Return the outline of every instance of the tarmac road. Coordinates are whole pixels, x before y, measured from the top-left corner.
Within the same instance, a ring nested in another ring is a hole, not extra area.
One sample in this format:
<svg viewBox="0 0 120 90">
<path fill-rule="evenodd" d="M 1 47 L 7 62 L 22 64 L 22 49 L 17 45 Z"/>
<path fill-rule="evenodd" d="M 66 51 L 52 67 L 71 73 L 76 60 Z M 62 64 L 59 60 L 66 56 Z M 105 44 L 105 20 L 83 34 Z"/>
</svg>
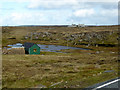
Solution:
<svg viewBox="0 0 120 90">
<path fill-rule="evenodd" d="M 113 90 L 120 90 L 120 77 L 118 78 L 114 78 L 116 79 L 109 80 L 105 82 L 96 84 L 87 88 L 83 89 L 84 90 L 107 90 L 105 89 L 110 90 L 108 89 Z"/>
</svg>

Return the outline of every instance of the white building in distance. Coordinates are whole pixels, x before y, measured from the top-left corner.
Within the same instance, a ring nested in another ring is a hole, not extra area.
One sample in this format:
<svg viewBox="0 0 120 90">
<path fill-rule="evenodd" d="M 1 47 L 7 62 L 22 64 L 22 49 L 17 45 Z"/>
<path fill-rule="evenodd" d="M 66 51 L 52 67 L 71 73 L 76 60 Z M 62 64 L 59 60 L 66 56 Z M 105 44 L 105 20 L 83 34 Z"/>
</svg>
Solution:
<svg viewBox="0 0 120 90">
<path fill-rule="evenodd" d="M 69 27 L 85 27 L 85 24 L 81 24 L 75 25 L 77 24 L 73 24 L 68 26 Z"/>
</svg>

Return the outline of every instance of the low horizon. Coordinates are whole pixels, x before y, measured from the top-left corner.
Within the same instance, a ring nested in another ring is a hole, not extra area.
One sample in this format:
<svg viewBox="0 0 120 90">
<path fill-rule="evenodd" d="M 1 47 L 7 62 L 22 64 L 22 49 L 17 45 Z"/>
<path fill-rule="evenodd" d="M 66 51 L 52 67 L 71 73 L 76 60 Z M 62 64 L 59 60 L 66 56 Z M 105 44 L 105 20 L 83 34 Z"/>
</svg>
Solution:
<svg viewBox="0 0 120 90">
<path fill-rule="evenodd" d="M 60 25 L 55 24 L 51 25 L 50 24 L 48 25 L 44 24 L 46 25 L 3 25 L 3 27 L 6 26 L 69 26 L 73 24 L 60 24 L 62 25 L 58 24 Z M 96 24 L 98 25 L 94 24 L 83 24 L 86 26 L 115 26 L 120 24 Z M 78 25 L 80 24 L 76 24 L 74 25 Z M 0 26 L 1 26 L 1 25 L 0 24 Z"/>
</svg>

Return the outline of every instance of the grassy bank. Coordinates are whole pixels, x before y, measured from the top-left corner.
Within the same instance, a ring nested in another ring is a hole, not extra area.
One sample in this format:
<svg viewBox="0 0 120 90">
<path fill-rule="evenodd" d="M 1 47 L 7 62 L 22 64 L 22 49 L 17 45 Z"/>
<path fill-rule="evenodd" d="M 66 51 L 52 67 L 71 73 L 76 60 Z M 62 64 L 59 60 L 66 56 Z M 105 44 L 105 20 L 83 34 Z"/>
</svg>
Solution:
<svg viewBox="0 0 120 90">
<path fill-rule="evenodd" d="M 102 82 L 113 78 L 118 77 L 118 46 L 117 48 L 118 31 L 117 31 L 119 26 L 109 26 L 87 27 L 81 28 L 75 27 L 77 28 L 67 27 L 52 27 L 28 26 L 30 27 L 24 26 L 26 27 L 20 26 L 22 27 L 3 27 L 2 35 L 2 47 L 5 47 L 10 44 L 29 42 L 31 42 L 39 44 L 45 44 L 60 45 L 78 47 L 87 48 L 91 50 L 60 50 L 65 53 L 45 52 L 43 52 L 42 51 L 40 55 L 3 55 L 3 73 L 2 77 L 3 81 L 3 88 L 29 88 L 38 87 L 38 89 L 41 85 L 43 87 L 54 88 L 56 87 L 63 88 L 67 87 L 72 88 L 83 88 L 87 87 L 96 83 Z M 25 39 L 26 35 L 29 38 Z M 111 73 L 107 71 L 112 70 Z"/>
<path fill-rule="evenodd" d="M 70 51 L 71 53 L 63 53 L 45 52 L 41 52 L 41 54 L 39 55 L 3 55 L 3 88 L 26 88 L 39 87 L 39 85 L 44 85 L 44 86 L 53 88 L 56 87 L 62 88 L 66 87 L 75 88 L 84 88 L 94 84 L 100 82 L 114 78 L 118 76 L 118 64 L 117 53 L 115 49 L 113 49 L 114 53 L 112 53 L 108 50 L 104 50 L 104 52 L 96 53 L 96 51 L 94 50 L 72 50 Z M 113 70 L 113 72 L 104 72 L 108 70 Z M 66 51 L 68 52 L 70 50 Z"/>
<path fill-rule="evenodd" d="M 74 27 L 51 27 L 53 26 L 45 27 L 39 26 L 27 27 L 19 26 L 17 27 L 2 27 L 2 36 L 3 34 L 2 41 L 3 47 L 8 45 L 9 44 L 20 43 L 29 42 L 33 42 L 39 44 L 48 44 L 63 45 L 67 45 L 72 46 L 77 45 L 75 46 L 82 45 L 88 45 L 97 46 L 95 45 L 102 46 L 116 46 L 118 43 L 117 38 L 118 40 L 118 27 L 120 26 L 96 26 L 98 27 L 92 26 L 82 28 L 78 27 L 72 28 Z"/>
</svg>

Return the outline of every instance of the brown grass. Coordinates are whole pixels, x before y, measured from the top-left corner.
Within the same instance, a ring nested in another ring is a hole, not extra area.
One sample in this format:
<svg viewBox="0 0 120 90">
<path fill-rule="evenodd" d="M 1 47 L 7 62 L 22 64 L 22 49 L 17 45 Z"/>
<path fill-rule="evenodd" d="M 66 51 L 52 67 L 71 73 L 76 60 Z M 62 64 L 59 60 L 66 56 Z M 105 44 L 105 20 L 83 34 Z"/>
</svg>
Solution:
<svg viewBox="0 0 120 90">
<path fill-rule="evenodd" d="M 5 49 L 2 50 L 3 54 L 14 54 L 12 55 L 19 54 L 25 54 L 25 52 L 24 48 L 13 48 L 9 50 Z"/>
<path fill-rule="evenodd" d="M 80 49 L 79 53 L 74 51 L 73 53 L 66 53 L 68 54 L 60 53 L 49 53 L 42 52 L 41 51 L 41 55 L 3 55 L 3 87 L 12 88 L 16 88 L 35 87 L 41 84 L 46 86 L 47 87 L 67 87 L 82 88 L 87 87 L 93 84 L 114 78 L 118 76 L 117 73 L 118 71 L 117 52 L 113 53 L 111 53 L 107 51 L 97 54 L 95 52 L 97 51 L 89 51 L 87 52 L 83 50 L 82 52 Z M 107 70 L 114 70 L 114 72 L 109 73 L 105 73 L 103 72 Z M 57 85 L 52 85 L 59 82 L 62 82 Z M 42 53 L 44 53 L 44 55 L 42 55 Z"/>
</svg>

